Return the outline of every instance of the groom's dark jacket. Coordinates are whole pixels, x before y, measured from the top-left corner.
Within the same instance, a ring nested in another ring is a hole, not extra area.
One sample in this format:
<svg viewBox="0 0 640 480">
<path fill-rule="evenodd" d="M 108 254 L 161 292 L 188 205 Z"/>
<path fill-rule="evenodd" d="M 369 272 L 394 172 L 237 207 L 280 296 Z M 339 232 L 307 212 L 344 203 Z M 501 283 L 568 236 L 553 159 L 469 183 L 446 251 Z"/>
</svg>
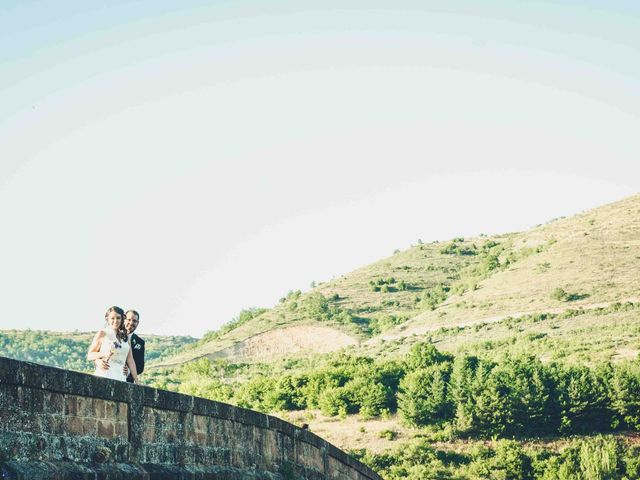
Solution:
<svg viewBox="0 0 640 480">
<path fill-rule="evenodd" d="M 132 353 L 138 375 L 142 373 L 144 368 L 145 341 L 138 336 L 134 332 L 131 336 L 131 343 Z M 127 378 L 127 382 L 133 383 L 133 378 L 130 373 Z"/>
</svg>

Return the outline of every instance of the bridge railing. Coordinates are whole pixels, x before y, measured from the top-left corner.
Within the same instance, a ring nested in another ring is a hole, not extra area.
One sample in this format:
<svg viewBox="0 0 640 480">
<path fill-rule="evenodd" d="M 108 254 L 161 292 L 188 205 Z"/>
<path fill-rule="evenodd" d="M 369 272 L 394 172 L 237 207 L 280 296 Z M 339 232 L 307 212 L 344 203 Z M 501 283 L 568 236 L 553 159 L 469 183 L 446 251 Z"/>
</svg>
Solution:
<svg viewBox="0 0 640 480">
<path fill-rule="evenodd" d="M 369 468 L 313 433 L 271 416 L 219 402 L 46 366 L 0 357 L 0 477 L 15 478 L 95 478 L 158 479 L 191 478 L 220 480 L 246 478 L 292 479 L 379 480 L 379 476 Z"/>
</svg>

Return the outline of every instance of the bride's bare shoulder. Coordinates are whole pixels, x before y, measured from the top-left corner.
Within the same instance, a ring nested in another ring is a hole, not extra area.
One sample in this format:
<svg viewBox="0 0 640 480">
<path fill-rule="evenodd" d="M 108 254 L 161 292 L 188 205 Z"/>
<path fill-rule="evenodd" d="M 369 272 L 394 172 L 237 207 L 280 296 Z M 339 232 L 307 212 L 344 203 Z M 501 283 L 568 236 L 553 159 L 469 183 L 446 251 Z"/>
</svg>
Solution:
<svg viewBox="0 0 640 480">
<path fill-rule="evenodd" d="M 94 340 L 97 340 L 102 338 L 106 335 L 105 334 L 104 330 L 100 329 L 102 330 L 98 330 L 94 336 Z"/>
</svg>

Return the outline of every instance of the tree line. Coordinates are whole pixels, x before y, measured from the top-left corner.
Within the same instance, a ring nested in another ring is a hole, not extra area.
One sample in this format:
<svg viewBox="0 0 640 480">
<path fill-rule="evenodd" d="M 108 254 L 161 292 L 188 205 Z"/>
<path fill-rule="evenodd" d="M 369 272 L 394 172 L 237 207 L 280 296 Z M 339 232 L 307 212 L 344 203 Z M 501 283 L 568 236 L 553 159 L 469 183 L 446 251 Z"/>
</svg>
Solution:
<svg viewBox="0 0 640 480">
<path fill-rule="evenodd" d="M 268 371 L 236 384 L 217 366 L 205 358 L 184 366 L 178 373 L 180 391 L 223 401 L 266 412 L 311 409 L 320 409 L 324 415 L 341 416 L 357 413 L 366 418 L 398 412 L 405 423 L 414 427 L 434 426 L 445 430 L 455 437 L 488 438 L 513 438 L 605 432 L 620 430 L 640 430 L 640 360 L 617 363 L 604 363 L 593 367 L 574 365 L 547 364 L 530 355 L 494 361 L 467 354 L 455 356 L 440 352 L 430 343 L 416 343 L 405 357 L 395 360 L 375 360 L 369 357 L 338 354 L 330 355 L 321 367 L 299 372 L 271 376 Z"/>
</svg>

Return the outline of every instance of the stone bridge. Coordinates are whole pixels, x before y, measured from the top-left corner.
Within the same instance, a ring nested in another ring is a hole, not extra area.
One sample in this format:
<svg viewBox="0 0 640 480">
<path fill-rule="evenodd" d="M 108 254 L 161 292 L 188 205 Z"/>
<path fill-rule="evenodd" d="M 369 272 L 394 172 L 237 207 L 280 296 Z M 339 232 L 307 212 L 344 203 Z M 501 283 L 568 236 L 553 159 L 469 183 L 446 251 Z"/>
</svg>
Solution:
<svg viewBox="0 0 640 480">
<path fill-rule="evenodd" d="M 342 479 L 359 480 L 380 480 L 379 475 L 318 436 L 272 416 L 214 401 L 97 377 L 91 375 L 0 357 L 0 478 L 33 480 L 42 479 L 136 479 L 297 480 Z"/>
</svg>

